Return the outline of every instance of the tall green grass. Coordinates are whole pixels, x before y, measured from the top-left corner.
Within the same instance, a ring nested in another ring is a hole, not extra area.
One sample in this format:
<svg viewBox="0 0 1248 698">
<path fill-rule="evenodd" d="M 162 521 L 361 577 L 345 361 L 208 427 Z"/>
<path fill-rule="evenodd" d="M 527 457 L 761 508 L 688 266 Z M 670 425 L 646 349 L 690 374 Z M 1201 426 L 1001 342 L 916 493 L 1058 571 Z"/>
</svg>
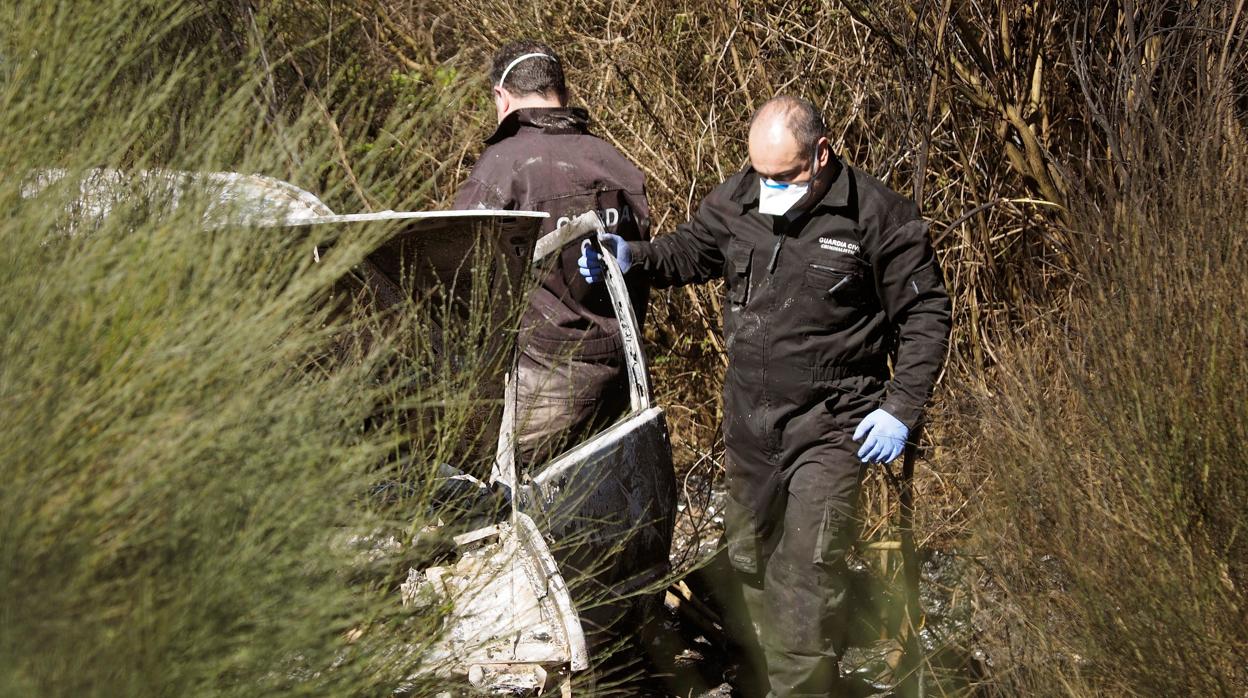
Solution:
<svg viewBox="0 0 1248 698">
<path fill-rule="evenodd" d="M 396 641 L 429 642 L 438 626 L 436 612 L 401 616 L 393 579 L 354 576 L 355 552 L 340 543 L 353 532 L 392 530 L 405 541 L 427 521 L 426 472 L 459 439 L 474 436 L 466 419 L 424 434 L 395 416 L 472 384 L 471 374 L 440 374 L 409 360 L 424 353 L 419 313 L 409 316 L 404 344 L 381 333 L 348 361 L 327 360 L 328 350 L 361 319 L 332 311 L 331 293 L 388 230 L 360 229 L 341 236 L 317 264 L 308 231 L 230 227 L 208 230 L 201 221 L 207 198 L 191 196 L 172 209 L 161 196 L 122 196 L 109 217 L 95 218 L 76 209 L 79 179 L 95 167 L 230 170 L 276 175 L 341 199 L 363 191 L 375 203 L 396 208 L 419 203 L 425 184 L 394 178 L 393 149 L 419 141 L 422 127 L 443 115 L 431 90 L 421 113 L 380 114 L 364 99 L 353 106 L 391 129 L 382 147 L 376 132 L 361 134 L 350 114 L 331 114 L 314 101 L 276 104 L 263 64 L 282 68 L 283 56 L 259 56 L 264 36 L 249 37 L 241 58 L 202 38 L 199 6 L 179 2 L 7 3 L 0 15 L 0 296 L 0 560 L 0 695 L 226 695 L 390 693 L 406 675 L 429 672 L 417 653 L 399 651 Z M 365 496 L 376 482 L 398 478 L 416 493 L 386 507 Z M 69 174 L 32 199 L 21 189 L 48 166 Z M 328 166 L 352 158 L 352 174 Z"/>
</svg>

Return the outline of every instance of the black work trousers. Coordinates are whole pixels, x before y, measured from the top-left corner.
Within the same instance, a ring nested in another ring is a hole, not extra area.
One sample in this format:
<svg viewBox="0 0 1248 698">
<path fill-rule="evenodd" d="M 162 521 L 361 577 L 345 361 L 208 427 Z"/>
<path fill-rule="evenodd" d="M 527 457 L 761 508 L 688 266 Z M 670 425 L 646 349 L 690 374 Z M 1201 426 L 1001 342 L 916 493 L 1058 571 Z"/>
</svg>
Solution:
<svg viewBox="0 0 1248 698">
<path fill-rule="evenodd" d="M 842 695 L 838 660 L 846 645 L 849 622 L 848 595 L 848 571 L 845 557 L 859 530 L 855 509 L 865 467 L 855 455 L 859 445 L 851 439 L 854 420 L 811 444 L 795 457 L 786 487 L 772 513 L 776 520 L 759 523 L 747 508 L 730 500 L 726 520 L 729 559 L 742 582 L 745 611 L 763 649 L 771 698 L 827 697 Z"/>
</svg>

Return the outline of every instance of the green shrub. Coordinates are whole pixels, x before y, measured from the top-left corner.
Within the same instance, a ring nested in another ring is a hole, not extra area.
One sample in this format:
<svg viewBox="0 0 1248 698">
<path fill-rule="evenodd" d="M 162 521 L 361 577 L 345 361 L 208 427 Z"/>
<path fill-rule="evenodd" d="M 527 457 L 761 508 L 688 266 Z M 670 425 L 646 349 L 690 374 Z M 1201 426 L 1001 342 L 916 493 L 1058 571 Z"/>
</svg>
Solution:
<svg viewBox="0 0 1248 698">
<path fill-rule="evenodd" d="M 438 614 L 402 615 L 392 580 L 353 577 L 354 552 L 340 543 L 354 531 L 392 530 L 409 537 L 425 523 L 428 456 L 472 434 L 462 420 L 431 435 L 407 431 L 391 415 L 472 384 L 471 372 L 441 376 L 395 359 L 422 355 L 420 309 L 410 309 L 405 340 L 382 338 L 348 361 L 325 361 L 328 346 L 361 319 L 331 312 L 330 293 L 387 230 L 352 228 L 315 264 L 309 232 L 276 228 L 206 228 L 202 220 L 208 197 L 188 195 L 173 209 L 157 190 L 118 197 L 109 216 L 95 216 L 82 205 L 79 182 L 99 166 L 130 172 L 157 167 L 266 173 L 323 191 L 332 199 L 353 188 L 395 205 L 419 203 L 425 184 L 386 179 L 387 169 L 364 156 L 349 173 L 326 171 L 325 162 L 341 162 L 347 145 L 370 137 L 348 113 L 331 114 L 313 99 L 273 108 L 271 86 L 253 51 L 231 56 L 203 37 L 204 16 L 189 4 L 109 1 L 6 4 L 0 12 L 0 211 L 0 481 L 0 695 L 224 695 L 390 693 L 409 673 L 428 673 L 418 653 L 398 651 L 395 639 L 426 644 L 434 635 Z M 389 137 L 406 143 L 420 139 L 423 119 L 379 114 L 363 100 L 353 107 L 393 126 Z M 414 494 L 386 508 L 363 496 L 378 480 L 404 478 Z M 64 169 L 65 177 L 28 197 L 49 168 Z M 439 95 L 429 93 L 422 118 L 438 120 Z M 417 454 L 399 471 L 388 464 L 404 453 Z"/>
</svg>

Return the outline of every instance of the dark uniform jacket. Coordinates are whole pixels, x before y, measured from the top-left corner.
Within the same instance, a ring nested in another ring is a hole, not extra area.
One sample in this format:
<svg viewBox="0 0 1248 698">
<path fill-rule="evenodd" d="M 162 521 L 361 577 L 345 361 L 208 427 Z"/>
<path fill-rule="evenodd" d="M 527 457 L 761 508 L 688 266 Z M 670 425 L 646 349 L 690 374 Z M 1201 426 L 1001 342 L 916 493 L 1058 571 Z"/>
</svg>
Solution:
<svg viewBox="0 0 1248 698">
<path fill-rule="evenodd" d="M 612 145 L 588 132 L 588 115 L 583 109 L 534 108 L 517 110 L 508 115 L 486 141 L 488 145 L 453 202 L 456 209 L 536 210 L 550 213 L 542 232 L 551 232 L 562 223 L 586 211 L 597 211 L 607 230 L 629 240 L 649 239 L 649 215 L 642 172 Z M 549 356 L 611 357 L 621 352 L 618 326 L 604 285 L 589 286 L 578 272 L 579 247 L 573 245 L 564 250 L 558 268 L 546 277 L 533 296 L 523 323 L 527 333 L 526 352 L 530 348 Z M 627 281 L 639 322 L 643 321 L 649 291 L 644 279 L 633 277 Z"/>
<path fill-rule="evenodd" d="M 690 221 L 649 244 L 631 244 L 634 265 L 643 265 L 657 287 L 725 278 L 724 333 L 729 360 L 723 391 L 730 494 L 762 517 L 783 488 L 800 453 L 834 430 L 853 430 L 858 424 L 845 422 L 843 405 L 862 411 L 842 394 L 855 392 L 913 428 L 920 418 L 944 359 L 951 324 L 950 304 L 924 222 L 915 204 L 858 169 L 842 165 L 834 159 L 830 165 L 840 170 L 824 197 L 794 220 L 758 213 L 759 176 L 748 167 L 710 192 Z M 892 376 L 889 381 L 888 357 L 895 353 Z"/>
</svg>

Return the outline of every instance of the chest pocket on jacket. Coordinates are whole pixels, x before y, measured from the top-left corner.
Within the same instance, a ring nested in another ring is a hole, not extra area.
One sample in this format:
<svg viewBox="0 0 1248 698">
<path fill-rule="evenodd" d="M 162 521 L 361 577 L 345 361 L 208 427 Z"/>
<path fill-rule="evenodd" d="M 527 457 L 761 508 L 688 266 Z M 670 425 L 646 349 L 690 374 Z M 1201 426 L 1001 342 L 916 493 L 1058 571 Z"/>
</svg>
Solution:
<svg viewBox="0 0 1248 698">
<path fill-rule="evenodd" d="M 836 325 L 851 321 L 860 307 L 866 304 L 869 279 L 868 266 L 851 257 L 831 263 L 809 263 L 804 272 L 803 283 L 809 293 L 808 297 L 817 315 Z"/>
<path fill-rule="evenodd" d="M 733 304 L 745 304 L 748 300 L 749 294 L 751 259 L 753 251 L 753 246 L 734 240 L 729 244 L 725 262 L 725 280 L 727 288 L 727 299 Z"/>
</svg>

